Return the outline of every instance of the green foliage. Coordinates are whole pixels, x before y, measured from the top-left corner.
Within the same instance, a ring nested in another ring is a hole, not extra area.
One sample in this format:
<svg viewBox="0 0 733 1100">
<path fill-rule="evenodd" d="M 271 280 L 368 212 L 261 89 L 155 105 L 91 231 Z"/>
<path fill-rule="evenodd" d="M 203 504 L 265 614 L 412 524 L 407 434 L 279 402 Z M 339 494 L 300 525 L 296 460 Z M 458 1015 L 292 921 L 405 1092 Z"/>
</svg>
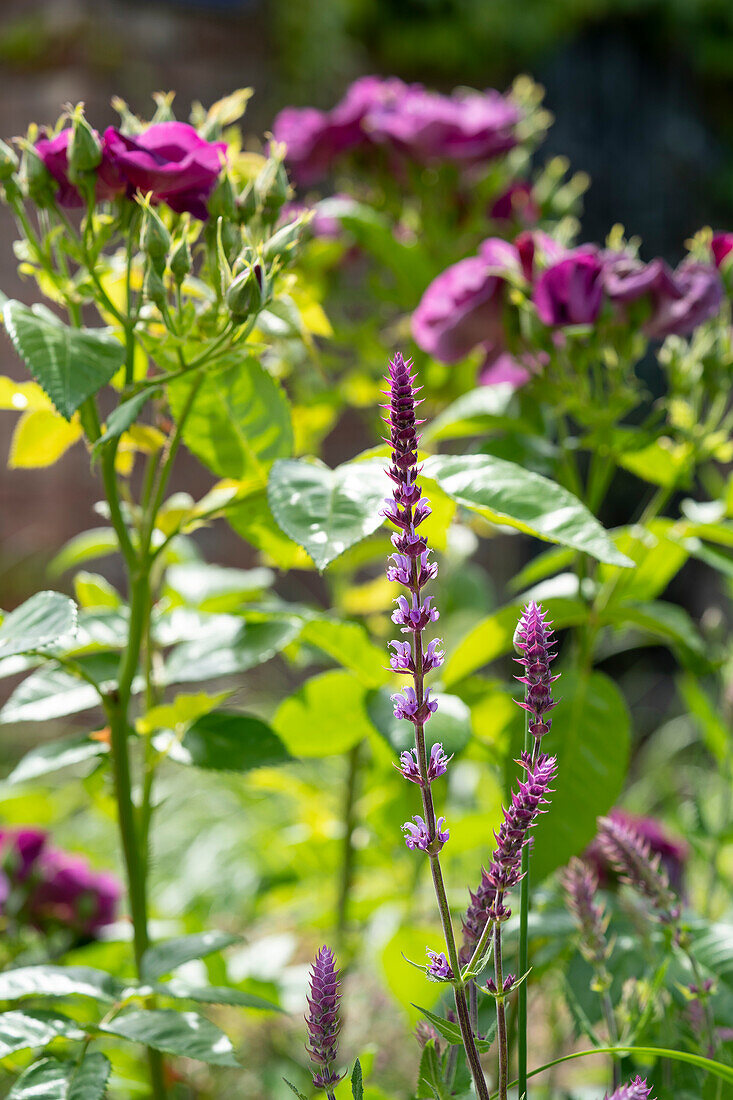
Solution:
<svg viewBox="0 0 733 1100">
<path fill-rule="evenodd" d="M 346 752 L 374 731 L 367 710 L 367 690 L 358 678 L 347 671 L 333 670 L 311 678 L 296 693 L 281 704 L 273 717 L 273 728 L 293 756 L 320 757 Z"/>
<path fill-rule="evenodd" d="M 221 950 L 237 942 L 239 937 L 216 931 L 208 931 L 193 934 L 156 944 L 147 949 L 142 961 L 142 977 L 149 981 L 153 981 L 173 971 L 183 964 Z"/>
<path fill-rule="evenodd" d="M 163 1053 L 186 1057 L 221 1066 L 238 1066 L 231 1042 L 223 1032 L 208 1020 L 193 1012 L 164 1009 L 128 1010 L 99 1025 L 101 1032 L 145 1045 Z"/>
<path fill-rule="evenodd" d="M 305 549 L 319 570 L 323 570 L 347 549 L 377 529 L 383 522 L 380 509 L 388 488 L 383 459 L 348 462 L 333 470 L 314 460 L 279 461 L 274 464 L 268 484 L 268 499 L 273 516 L 286 535 Z"/>
<path fill-rule="evenodd" d="M 3 323 L 15 349 L 24 361 L 32 375 L 47 394 L 60 414 L 68 420 L 81 405 L 109 382 L 124 362 L 125 356 L 124 346 L 110 330 L 75 329 L 64 324 L 51 311 L 40 305 L 29 308 L 19 302 L 11 300 L 6 302 L 3 311 Z"/>
<path fill-rule="evenodd" d="M 277 765 L 288 762 L 291 758 L 284 744 L 266 723 L 252 715 L 234 712 L 213 711 L 198 718 L 187 728 L 180 741 L 165 734 L 155 737 L 155 746 L 175 762 L 206 769 L 244 773 L 254 768 Z"/>
<path fill-rule="evenodd" d="M 4 617 L 0 625 L 0 659 L 47 648 L 75 630 L 77 621 L 76 608 L 73 601 L 56 592 L 39 592 L 14 611 Z"/>
</svg>

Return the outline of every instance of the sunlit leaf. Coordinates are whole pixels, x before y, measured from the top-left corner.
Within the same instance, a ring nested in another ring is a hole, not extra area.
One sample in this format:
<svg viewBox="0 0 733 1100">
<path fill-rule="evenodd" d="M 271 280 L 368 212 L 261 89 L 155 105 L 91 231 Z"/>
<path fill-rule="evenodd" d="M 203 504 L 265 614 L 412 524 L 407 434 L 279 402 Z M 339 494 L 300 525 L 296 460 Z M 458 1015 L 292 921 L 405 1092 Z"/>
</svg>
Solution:
<svg viewBox="0 0 733 1100">
<path fill-rule="evenodd" d="M 207 1019 L 193 1012 L 179 1012 L 167 1009 L 151 1010 L 129 1010 L 99 1025 L 102 1032 L 145 1045 L 164 1053 L 191 1058 L 216 1065 L 237 1067 L 238 1063 L 234 1055 L 232 1043 L 224 1033 Z"/>
<path fill-rule="evenodd" d="M 320 617 L 307 621 L 301 634 L 301 640 L 317 647 L 345 668 L 350 669 L 367 687 L 377 687 L 389 680 L 390 674 L 385 667 L 387 662 L 384 650 L 372 643 L 365 629 L 361 624 Z"/>
<path fill-rule="evenodd" d="M 82 428 L 77 418 L 69 421 L 51 409 L 26 412 L 17 422 L 12 437 L 8 462 L 9 468 L 40 468 L 53 466 L 63 455 L 82 435 Z"/>
<path fill-rule="evenodd" d="M 170 973 L 183 964 L 220 951 L 239 941 L 238 936 L 216 930 L 212 930 L 179 937 L 155 944 L 148 948 L 143 958 L 143 977 L 150 982 L 166 974 Z"/>
<path fill-rule="evenodd" d="M 244 671 L 268 660 L 296 638 L 302 627 L 302 620 L 287 616 L 252 618 L 245 619 L 229 615 L 212 616 L 208 625 L 195 640 L 184 642 L 173 650 L 165 664 L 164 677 L 166 683 L 201 681 Z"/>
<path fill-rule="evenodd" d="M 19 762 L 5 781 L 11 785 L 34 781 L 41 777 L 105 754 L 110 750 L 104 741 L 90 739 L 87 735 L 74 735 L 35 746 Z"/>
<path fill-rule="evenodd" d="M 320 757 L 345 752 L 374 731 L 366 710 L 366 688 L 352 673 L 334 669 L 311 678 L 293 695 L 282 702 L 273 719 L 273 727 L 293 756 Z"/>
<path fill-rule="evenodd" d="M 156 736 L 154 743 L 157 750 L 166 752 L 170 759 L 178 763 L 211 770 L 245 772 L 260 767 L 267 767 L 288 762 L 291 757 L 280 739 L 266 723 L 252 715 L 230 711 L 212 711 L 196 720 L 185 733 L 181 741 L 165 733 Z"/>
<path fill-rule="evenodd" d="M 74 602 L 60 593 L 46 591 L 37 593 L 16 609 L 5 616 L 0 626 L 0 659 L 48 647 L 66 635 L 72 634 L 76 626 L 77 614 Z"/>
</svg>

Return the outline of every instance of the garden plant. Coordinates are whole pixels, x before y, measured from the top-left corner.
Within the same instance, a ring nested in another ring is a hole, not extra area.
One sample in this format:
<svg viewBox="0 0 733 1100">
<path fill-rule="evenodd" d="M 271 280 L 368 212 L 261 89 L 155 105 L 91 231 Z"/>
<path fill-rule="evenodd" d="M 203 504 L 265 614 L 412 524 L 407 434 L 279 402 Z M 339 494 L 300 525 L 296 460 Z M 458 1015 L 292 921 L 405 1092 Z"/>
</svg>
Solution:
<svg viewBox="0 0 733 1100">
<path fill-rule="evenodd" d="M 578 243 L 584 178 L 559 157 L 541 165 L 538 149 L 551 121 L 537 86 L 521 77 L 507 94 L 459 89 L 447 96 L 392 78 L 364 77 L 330 110 L 285 108 L 258 149 L 241 131 L 246 89 L 177 121 L 173 96 L 160 94 L 149 122 L 116 100 L 120 123 L 99 133 L 80 105 L 68 105 L 57 123 L 0 146 L 0 179 L 29 303 L 3 299 L 3 330 L 30 378 L 0 378 L 0 408 L 16 414 L 9 465 L 44 469 L 83 445 L 100 491 L 95 520 L 48 563 L 60 591 L 40 590 L 0 620 L 1 723 L 33 740 L 5 780 L 0 879 L 3 926 L 0 1045 L 6 1092 L 13 1100 L 192 1095 L 379 1100 L 490 1097 L 722 1100 L 733 1093 L 733 1010 L 731 656 L 723 604 L 733 572 L 730 379 L 733 235 L 701 228 L 678 265 L 641 257 L 641 243 L 614 225 L 603 243 Z M 238 535 L 242 568 L 209 563 L 202 553 L 222 523 Z M 212 477 L 204 497 L 174 488 L 195 459 Z M 675 695 L 642 687 L 659 667 Z M 705 607 L 686 590 L 685 577 L 704 578 Z"/>
</svg>

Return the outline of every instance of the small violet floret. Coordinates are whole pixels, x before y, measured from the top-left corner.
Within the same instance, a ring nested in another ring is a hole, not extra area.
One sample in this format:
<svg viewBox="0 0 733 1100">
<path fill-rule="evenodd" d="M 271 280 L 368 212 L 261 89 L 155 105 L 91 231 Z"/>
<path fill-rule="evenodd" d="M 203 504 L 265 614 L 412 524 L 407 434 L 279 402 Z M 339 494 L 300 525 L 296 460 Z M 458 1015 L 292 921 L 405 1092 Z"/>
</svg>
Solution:
<svg viewBox="0 0 733 1100">
<path fill-rule="evenodd" d="M 449 830 L 445 827 L 445 818 L 441 817 L 437 819 L 435 839 L 431 842 L 427 825 L 422 816 L 416 815 L 411 822 L 406 822 L 402 827 L 405 834 L 405 845 L 411 850 L 417 849 L 435 854 L 439 851 L 449 838 Z"/>
<path fill-rule="evenodd" d="M 426 970 L 428 978 L 435 981 L 448 981 L 452 979 L 454 975 L 446 956 L 444 952 L 438 953 L 427 948 L 427 954 L 430 960 Z"/>
<path fill-rule="evenodd" d="M 423 701 L 419 704 L 414 688 L 407 686 L 402 693 L 397 693 L 391 696 L 394 707 L 394 714 L 397 719 L 406 719 L 421 727 L 438 708 L 437 700 L 430 699 L 430 689 L 426 689 Z"/>
<path fill-rule="evenodd" d="M 396 599 L 397 607 L 392 616 L 392 621 L 397 625 L 402 627 L 402 633 L 419 632 L 423 630 L 429 622 L 437 621 L 439 617 L 439 612 L 431 606 L 433 597 L 429 595 L 422 604 L 415 598 L 411 607 L 405 596 L 401 595 Z"/>
<path fill-rule="evenodd" d="M 446 756 L 442 744 L 436 743 L 432 747 L 427 764 L 427 783 L 429 784 L 447 772 L 447 766 L 452 757 Z M 422 787 L 424 785 L 420 773 L 417 758 L 417 749 L 402 751 L 399 765 L 395 765 L 404 777 Z"/>
</svg>

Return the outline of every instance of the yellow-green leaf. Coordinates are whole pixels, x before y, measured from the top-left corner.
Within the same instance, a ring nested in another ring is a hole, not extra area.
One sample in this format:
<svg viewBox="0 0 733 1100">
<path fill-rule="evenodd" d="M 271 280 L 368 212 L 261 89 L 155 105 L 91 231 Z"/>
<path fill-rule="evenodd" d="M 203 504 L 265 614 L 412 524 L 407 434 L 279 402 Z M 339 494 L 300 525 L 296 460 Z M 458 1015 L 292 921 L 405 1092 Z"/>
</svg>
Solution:
<svg viewBox="0 0 733 1100">
<path fill-rule="evenodd" d="M 40 408 L 26 411 L 16 425 L 12 438 L 8 466 L 12 468 L 37 468 L 50 466 L 57 462 L 62 456 L 82 435 L 82 430 L 77 417 L 68 422 L 50 408 Z"/>
</svg>

